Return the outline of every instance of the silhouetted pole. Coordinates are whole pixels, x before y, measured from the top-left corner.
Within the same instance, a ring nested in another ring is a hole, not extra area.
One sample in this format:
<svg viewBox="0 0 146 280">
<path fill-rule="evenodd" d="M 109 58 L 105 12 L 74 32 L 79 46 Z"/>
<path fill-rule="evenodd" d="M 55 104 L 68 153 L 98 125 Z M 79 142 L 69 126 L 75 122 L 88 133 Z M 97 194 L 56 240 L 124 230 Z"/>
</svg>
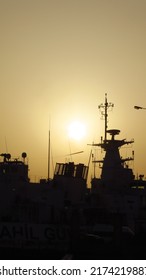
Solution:
<svg viewBox="0 0 146 280">
<path fill-rule="evenodd" d="M 50 178 L 50 131 L 49 129 L 49 133 L 48 146 L 48 182 Z"/>
</svg>

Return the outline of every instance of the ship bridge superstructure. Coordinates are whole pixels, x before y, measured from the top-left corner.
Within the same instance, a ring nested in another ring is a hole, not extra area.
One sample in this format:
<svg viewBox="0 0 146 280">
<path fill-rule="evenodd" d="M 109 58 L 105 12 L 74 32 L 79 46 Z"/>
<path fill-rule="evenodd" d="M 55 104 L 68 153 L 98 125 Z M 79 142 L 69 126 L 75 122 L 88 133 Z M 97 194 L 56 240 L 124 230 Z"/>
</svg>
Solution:
<svg viewBox="0 0 146 280">
<path fill-rule="evenodd" d="M 119 134 L 121 130 L 115 129 L 109 129 L 111 130 L 107 130 L 107 134 L 111 135 L 111 139 L 107 139 L 102 142 L 98 144 L 92 144 L 101 147 L 105 152 L 105 156 L 103 160 L 93 160 L 93 163 L 102 163 L 101 179 L 103 180 L 106 185 L 108 181 L 108 183 L 111 182 L 113 186 L 113 184 L 118 181 L 118 185 L 119 184 L 123 183 L 124 184 L 133 180 L 134 179 L 134 175 L 133 174 L 132 169 L 129 168 L 127 162 L 129 161 L 133 161 L 133 157 L 122 158 L 119 150 L 122 146 L 130 144 L 132 144 L 135 140 L 127 141 L 124 139 L 121 140 L 115 139 L 115 136 Z"/>
<path fill-rule="evenodd" d="M 19 185 L 21 181 L 22 182 L 29 182 L 28 171 L 29 171 L 28 166 L 29 165 L 25 163 L 25 158 L 26 160 L 27 155 L 24 151 L 21 156 L 22 156 L 22 160 L 17 159 L 11 159 L 11 154 L 7 153 L 4 153 L 0 154 L 0 158 L 4 159 L 1 161 L 0 162 L 0 184 L 3 184 L 14 183 Z"/>
<path fill-rule="evenodd" d="M 113 107 L 113 104 L 107 102 L 107 95 L 105 95 L 105 102 L 102 106 L 103 109 L 104 107 L 105 112 L 101 114 L 105 116 L 105 135 L 104 140 L 101 140 L 101 142 L 96 144 L 96 143 L 91 144 L 92 146 L 99 147 L 105 152 L 104 158 L 101 160 L 94 158 L 93 161 L 94 167 L 96 163 L 98 163 L 102 164 L 101 169 L 101 176 L 99 180 L 98 181 L 100 180 L 100 184 L 107 186 L 113 187 L 118 186 L 125 186 L 130 185 L 130 184 L 134 179 L 134 177 L 132 169 L 128 167 L 128 161 L 133 161 L 134 159 L 134 152 L 132 152 L 132 157 L 123 158 L 120 154 L 120 149 L 122 146 L 131 144 L 135 141 L 133 139 L 130 141 L 126 141 L 126 139 L 117 139 L 117 137 L 120 133 L 120 129 L 108 129 L 107 125 L 108 121 L 107 116 L 108 108 Z M 96 175 L 95 173 L 94 176 L 94 180 L 95 182 Z M 99 107 L 101 110 L 101 105 Z"/>
</svg>

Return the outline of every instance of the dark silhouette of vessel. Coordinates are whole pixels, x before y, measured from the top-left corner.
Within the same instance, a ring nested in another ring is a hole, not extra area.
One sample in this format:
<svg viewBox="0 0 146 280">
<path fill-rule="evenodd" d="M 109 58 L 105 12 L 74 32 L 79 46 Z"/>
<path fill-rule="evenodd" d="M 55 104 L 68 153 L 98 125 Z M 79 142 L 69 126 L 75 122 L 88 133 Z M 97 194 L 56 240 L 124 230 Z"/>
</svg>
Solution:
<svg viewBox="0 0 146 280">
<path fill-rule="evenodd" d="M 134 160 L 134 151 L 132 151 L 132 157 L 123 158 L 120 154 L 120 149 L 122 146 L 132 144 L 135 140 L 127 141 L 124 139 L 116 139 L 120 132 L 120 129 L 107 129 L 107 111 L 110 105 L 107 101 L 107 97 L 105 94 L 105 102 L 103 106 L 105 111 L 104 113 L 105 119 L 105 135 L 104 140 L 102 139 L 100 143 L 96 144 L 95 142 L 92 146 L 99 147 L 104 151 L 104 159 L 100 160 L 93 158 L 93 164 L 100 163 L 101 172 L 101 177 L 97 179 L 95 175 L 92 179 L 91 186 L 91 192 L 94 198 L 98 195 L 98 205 L 104 205 L 104 209 L 108 209 L 110 212 L 114 212 L 123 214 L 127 220 L 127 223 L 135 232 L 136 228 L 136 220 L 141 213 L 140 211 L 144 209 L 146 205 L 145 200 L 146 190 L 145 192 L 146 181 L 143 179 L 144 175 L 140 175 L 139 178 L 135 178 L 132 168 L 129 168 L 128 163 Z M 99 202 L 101 198 L 103 204 Z M 110 134 L 110 138 L 106 137 Z"/>
<path fill-rule="evenodd" d="M 132 153 L 132 157 L 122 158 L 119 151 L 122 146 L 132 144 L 133 140 L 129 141 L 116 139 L 121 131 L 117 129 L 107 129 L 108 108 L 113 107 L 113 103 L 108 103 L 106 94 L 105 96 L 105 103 L 98 107 L 103 109 L 102 113 L 105 119 L 105 134 L 100 143 L 91 145 L 100 148 L 104 151 L 104 159 L 98 160 L 92 155 L 93 166 L 98 163 L 102 164 L 101 171 L 101 176 L 98 178 L 95 173 L 91 181 L 91 188 L 88 188 L 87 183 L 88 173 L 89 167 L 81 163 L 77 164 L 73 162 L 63 163 L 56 163 L 53 180 L 46 180 L 42 179 L 39 183 L 34 183 L 30 182 L 28 174 L 27 154 L 22 152 L 22 160 L 15 159 L 13 161 L 10 154 L 4 153 L 0 155 L 2 159 L 0 163 L 0 258 L 12 259 L 25 258 L 42 259 L 40 258 L 55 259 L 60 259 L 67 255 L 74 259 L 85 259 L 131 258 L 141 258 L 141 252 L 145 253 L 146 211 L 146 182 L 141 174 L 137 180 L 134 175 L 132 169 L 126 164 L 134 159 L 134 153 Z"/>
</svg>

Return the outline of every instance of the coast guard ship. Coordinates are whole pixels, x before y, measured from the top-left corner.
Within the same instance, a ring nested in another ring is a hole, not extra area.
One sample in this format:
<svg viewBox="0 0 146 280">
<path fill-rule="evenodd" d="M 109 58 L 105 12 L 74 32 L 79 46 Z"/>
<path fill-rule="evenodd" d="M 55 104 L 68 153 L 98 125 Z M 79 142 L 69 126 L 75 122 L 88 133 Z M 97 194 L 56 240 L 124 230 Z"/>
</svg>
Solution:
<svg viewBox="0 0 146 280">
<path fill-rule="evenodd" d="M 27 158 L 27 154 L 23 151 L 21 160 L 11 159 L 11 155 L 6 153 L 1 153 L 0 170 L 0 248 L 1 256 L 8 254 L 8 258 L 13 258 L 14 252 L 20 254 L 20 258 L 26 255 L 29 259 L 31 252 L 34 258 L 41 258 L 41 254 L 47 253 L 47 258 L 59 258 L 68 252 L 76 254 L 80 251 L 89 257 L 91 251 L 95 253 L 95 258 L 101 258 L 103 251 L 107 253 L 108 249 L 117 246 L 121 250 L 127 246 L 125 239 L 127 235 L 131 237 L 145 233 L 146 229 L 146 182 L 141 174 L 137 180 L 134 175 L 133 170 L 128 166 L 128 162 L 134 160 L 134 152 L 131 157 L 123 159 L 120 154 L 120 148 L 125 145 L 133 144 L 133 140 L 129 141 L 117 139 L 120 133 L 120 129 L 108 129 L 107 125 L 108 121 L 108 108 L 114 105 L 107 102 L 107 95 L 105 95 L 105 102 L 98 107 L 103 109 L 103 113 L 105 120 L 105 134 L 100 143 L 91 144 L 92 146 L 103 149 L 104 155 L 102 160 L 97 159 L 92 155 L 93 168 L 98 163 L 101 169 L 101 176 L 97 177 L 95 171 L 91 183 L 91 188 L 88 188 L 87 182 L 89 167 L 81 163 L 77 164 L 73 162 L 63 163 L 56 163 L 54 175 L 52 180 L 42 180 L 38 183 L 34 183 L 29 180 Z M 106 259 L 108 255 L 105 254 Z"/>
</svg>

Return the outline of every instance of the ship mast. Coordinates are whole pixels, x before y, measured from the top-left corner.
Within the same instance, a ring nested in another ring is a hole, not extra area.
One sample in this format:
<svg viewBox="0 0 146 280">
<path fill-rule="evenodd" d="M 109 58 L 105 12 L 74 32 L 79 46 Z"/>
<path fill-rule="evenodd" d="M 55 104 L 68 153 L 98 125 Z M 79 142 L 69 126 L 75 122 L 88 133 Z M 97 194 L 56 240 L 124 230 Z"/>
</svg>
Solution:
<svg viewBox="0 0 146 280">
<path fill-rule="evenodd" d="M 104 184 L 105 185 L 110 183 L 110 185 L 115 186 L 119 185 L 121 184 L 122 186 L 126 184 L 126 182 L 130 183 L 133 179 L 133 174 L 132 169 L 128 168 L 128 165 L 124 166 L 124 162 L 133 160 L 133 156 L 132 158 L 127 158 L 123 159 L 120 155 L 119 151 L 120 147 L 126 144 L 130 144 L 134 142 L 134 140 L 128 141 L 124 139 L 120 140 L 115 139 L 115 136 L 119 134 L 121 130 L 115 129 L 107 129 L 108 127 L 108 112 L 109 108 L 115 107 L 113 103 L 108 103 L 107 98 L 107 94 L 105 94 L 105 102 L 102 104 L 98 106 L 105 121 L 105 130 L 104 141 L 100 141 L 102 142 L 98 144 L 93 142 L 92 146 L 97 146 L 102 148 L 105 152 L 104 158 L 101 160 L 96 160 L 96 159 L 92 161 L 94 164 L 94 179 L 95 177 L 95 164 L 98 163 L 102 163 L 101 179 Z M 107 139 L 107 134 L 111 134 L 111 139 Z M 118 181 L 121 180 L 121 183 Z"/>
<path fill-rule="evenodd" d="M 109 108 L 113 108 L 114 106 L 114 104 L 110 102 L 111 103 L 108 103 L 107 98 L 107 93 L 105 93 L 105 101 L 104 105 L 103 103 L 98 106 L 99 110 L 100 108 L 101 113 L 104 118 L 105 122 L 105 130 L 104 134 L 105 134 L 104 139 L 105 143 L 107 139 L 107 132 L 108 124 L 107 126 L 108 122 L 108 110 Z"/>
</svg>

